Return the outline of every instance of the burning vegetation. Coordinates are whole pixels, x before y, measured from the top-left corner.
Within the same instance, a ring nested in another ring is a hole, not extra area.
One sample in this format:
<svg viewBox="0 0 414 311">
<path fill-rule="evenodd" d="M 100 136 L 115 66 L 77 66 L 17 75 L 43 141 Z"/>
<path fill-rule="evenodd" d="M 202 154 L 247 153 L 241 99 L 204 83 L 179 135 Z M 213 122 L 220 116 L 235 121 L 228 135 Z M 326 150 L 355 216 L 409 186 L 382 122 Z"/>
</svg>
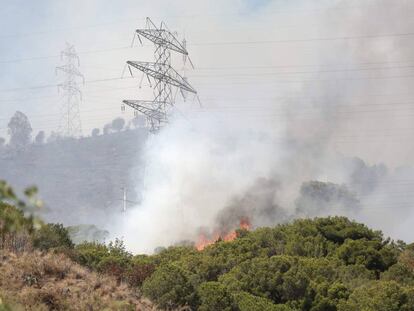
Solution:
<svg viewBox="0 0 414 311">
<path fill-rule="evenodd" d="M 197 250 L 201 251 L 208 246 L 213 244 L 218 241 L 225 241 L 227 242 L 235 240 L 237 237 L 237 229 L 245 230 L 249 231 L 251 229 L 251 225 L 250 221 L 248 217 L 241 217 L 239 223 L 239 227 L 231 230 L 226 230 L 222 228 L 215 230 L 212 234 L 208 234 L 204 232 L 200 233 L 198 240 L 195 245 Z"/>
</svg>

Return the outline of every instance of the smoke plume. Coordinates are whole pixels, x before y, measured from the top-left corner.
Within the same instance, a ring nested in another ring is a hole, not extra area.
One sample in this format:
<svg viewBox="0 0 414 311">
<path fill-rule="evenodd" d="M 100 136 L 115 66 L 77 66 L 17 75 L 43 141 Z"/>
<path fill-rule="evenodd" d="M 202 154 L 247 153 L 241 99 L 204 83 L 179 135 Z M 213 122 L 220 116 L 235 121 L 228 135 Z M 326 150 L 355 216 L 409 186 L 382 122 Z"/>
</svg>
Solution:
<svg viewBox="0 0 414 311">
<path fill-rule="evenodd" d="M 273 225 L 301 216 L 345 215 L 383 230 L 394 238 L 412 239 L 407 228 L 414 223 L 413 213 L 408 210 L 413 198 L 408 196 L 413 185 L 413 169 L 408 167 L 413 156 L 412 133 L 403 130 L 410 127 L 411 119 L 407 116 L 410 84 L 406 77 L 413 70 L 407 64 L 413 51 L 413 41 L 402 35 L 410 29 L 413 5 L 407 1 L 387 1 L 383 0 L 352 7 L 351 2 L 339 1 L 330 2 L 309 16 L 304 13 L 298 27 L 288 33 L 292 37 L 278 37 L 280 46 L 287 41 L 297 41 L 273 50 L 272 60 L 283 60 L 277 64 L 268 65 L 281 68 L 261 73 L 277 76 L 272 86 L 265 85 L 260 78 L 248 84 L 248 92 L 240 86 L 234 90 L 241 96 L 237 101 L 212 100 L 202 108 L 181 108 L 162 131 L 148 140 L 145 153 L 144 187 L 137 190 L 142 192 L 142 202 L 117 220 L 113 234 L 122 237 L 130 249 L 137 252 L 151 252 L 155 247 L 171 245 L 181 240 L 196 240 L 200 228 L 235 226 L 241 217 L 250 217 L 253 226 Z M 286 17 L 276 19 L 266 12 L 273 12 L 278 9 L 277 3 L 271 3 L 243 26 L 267 26 L 272 29 L 285 25 Z M 271 100 L 259 100 L 270 90 L 276 90 L 279 95 Z M 312 65 L 293 68 L 300 58 L 312 61 Z M 306 28 L 308 24 L 317 24 L 311 34 Z M 244 71 L 241 78 L 233 78 L 232 83 L 243 82 Z M 215 98 L 223 97 L 225 92 L 217 91 Z M 313 51 L 312 57 L 306 56 L 308 49 Z M 301 43 L 302 37 L 313 38 Z M 269 51 L 264 49 L 265 60 Z M 306 13 L 309 9 L 303 4 Z"/>
</svg>

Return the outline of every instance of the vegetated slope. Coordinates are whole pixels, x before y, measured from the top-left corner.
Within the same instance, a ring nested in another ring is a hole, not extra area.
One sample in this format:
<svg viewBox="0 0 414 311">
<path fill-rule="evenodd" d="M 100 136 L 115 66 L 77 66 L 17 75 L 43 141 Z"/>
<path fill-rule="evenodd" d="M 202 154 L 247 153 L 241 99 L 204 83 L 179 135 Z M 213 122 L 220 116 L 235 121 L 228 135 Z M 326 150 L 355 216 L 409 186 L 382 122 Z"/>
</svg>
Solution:
<svg viewBox="0 0 414 311">
<path fill-rule="evenodd" d="M 123 284 L 119 284 L 110 276 L 99 275 L 86 269 L 75 263 L 62 254 L 42 253 L 34 251 L 17 255 L 9 252 L 1 252 L 0 277 L 0 297 L 4 303 L 12 306 L 11 310 L 144 310 L 157 310 L 152 304 L 140 298 L 135 290 Z"/>
<path fill-rule="evenodd" d="M 27 215 L 33 206 L 29 206 L 16 197 L 12 189 L 5 183 L 0 181 L 0 310 L 144 310 L 157 310 L 153 305 L 141 298 L 137 287 L 129 287 L 124 283 L 117 281 L 114 277 L 107 274 L 99 274 L 81 266 L 71 259 L 67 255 L 77 258 L 73 242 L 70 240 L 68 230 L 59 224 L 45 224 L 40 220 Z M 29 188 L 25 191 L 28 200 L 33 201 L 35 190 Z"/>
<path fill-rule="evenodd" d="M 0 149 L 0 158 L 1 178 L 10 182 L 17 190 L 21 190 L 30 185 L 36 185 L 41 191 L 42 200 L 47 203 L 42 212 L 42 219 L 53 222 L 62 222 L 67 225 L 78 224 L 88 224 L 92 222 L 99 227 L 107 222 L 114 213 L 118 213 L 122 208 L 122 192 L 121 187 L 127 187 L 129 200 L 136 201 L 138 197 L 134 190 L 136 185 L 140 185 L 137 180 L 131 181 L 132 177 L 139 178 L 139 168 L 137 164 L 147 135 L 145 129 L 133 129 L 98 136 L 75 139 L 63 139 L 43 144 L 32 144 L 27 146 L 25 150 L 17 151 L 10 149 Z"/>
<path fill-rule="evenodd" d="M 142 293 L 164 310 L 176 309 L 245 311 L 249 310 L 304 311 L 414 311 L 414 244 L 408 245 L 401 241 L 394 242 L 384 238 L 381 232 L 372 230 L 362 224 L 351 221 L 344 217 L 334 217 L 297 220 L 271 228 L 259 228 L 254 231 L 238 230 L 234 241 L 219 240 L 199 251 L 192 245 L 171 247 L 167 249 L 158 248 L 159 253 L 152 255 L 134 255 L 128 252 L 120 239 L 107 244 L 86 242 L 76 245 L 70 240 L 68 230 L 59 224 L 46 224 L 24 215 L 30 208 L 21 203 L 5 183 L 0 183 L 0 250 L 5 251 L 0 268 L 0 298 L 23 304 L 28 310 L 42 304 L 51 309 L 63 310 L 72 308 L 77 299 L 81 310 L 111 308 L 119 311 L 138 303 L 138 293 Z M 35 251 L 27 254 L 33 248 L 45 251 L 43 255 Z M 5 250 L 11 250 L 24 255 L 10 255 Z M 5 199 L 19 207 L 1 202 Z M 74 261 L 90 270 L 81 269 Z M 71 260 L 58 253 L 70 255 Z M 25 191 L 30 198 L 33 191 Z M 91 294 L 82 296 L 83 291 Z M 98 275 L 86 271 L 96 271 Z"/>
<path fill-rule="evenodd" d="M 297 220 L 290 224 L 279 225 L 273 228 L 261 228 L 252 232 L 238 231 L 239 237 L 232 242 L 219 241 L 200 252 L 191 247 L 174 247 L 167 249 L 156 255 L 140 257 L 142 261 L 156 266 L 155 272 L 143 282 L 142 289 L 145 295 L 166 309 L 186 304 L 196 310 L 277 310 L 290 311 L 294 310 L 319 311 L 414 311 L 414 245 L 407 246 L 402 242 L 395 243 L 382 237 L 381 232 L 371 230 L 365 226 L 342 217 Z"/>
</svg>

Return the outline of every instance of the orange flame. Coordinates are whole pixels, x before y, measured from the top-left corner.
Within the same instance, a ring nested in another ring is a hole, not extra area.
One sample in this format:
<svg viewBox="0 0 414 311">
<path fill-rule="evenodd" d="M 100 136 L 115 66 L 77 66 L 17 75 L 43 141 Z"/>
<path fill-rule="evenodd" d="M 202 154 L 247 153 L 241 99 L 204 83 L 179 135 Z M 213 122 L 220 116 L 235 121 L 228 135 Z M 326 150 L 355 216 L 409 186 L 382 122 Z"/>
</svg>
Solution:
<svg viewBox="0 0 414 311">
<path fill-rule="evenodd" d="M 251 229 L 251 225 L 249 219 L 246 217 L 245 217 L 240 220 L 240 228 L 245 230 L 249 230 Z"/>
<path fill-rule="evenodd" d="M 195 246 L 198 251 L 202 251 L 204 249 L 208 246 L 213 244 L 219 240 L 221 238 L 222 240 L 227 242 L 235 240 L 237 238 L 237 234 L 236 230 L 233 230 L 228 233 L 223 235 L 224 234 L 215 233 L 211 239 L 210 239 L 204 234 L 200 234 L 198 241 Z M 244 217 L 240 219 L 240 221 L 239 228 L 242 229 L 246 230 L 250 230 L 251 226 L 249 219 L 246 217 Z"/>
<path fill-rule="evenodd" d="M 208 239 L 206 235 L 204 234 L 200 234 L 198 242 L 196 244 L 196 249 L 199 251 L 201 251 L 208 246 L 214 243 L 218 240 L 219 236 L 218 238 Z"/>
</svg>

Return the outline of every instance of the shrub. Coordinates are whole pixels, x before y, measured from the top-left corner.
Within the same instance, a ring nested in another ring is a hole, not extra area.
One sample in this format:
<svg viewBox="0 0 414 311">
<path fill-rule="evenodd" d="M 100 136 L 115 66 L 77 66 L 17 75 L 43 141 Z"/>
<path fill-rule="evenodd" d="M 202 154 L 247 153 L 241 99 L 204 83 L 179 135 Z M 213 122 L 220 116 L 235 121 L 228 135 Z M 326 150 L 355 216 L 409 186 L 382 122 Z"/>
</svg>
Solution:
<svg viewBox="0 0 414 311">
<path fill-rule="evenodd" d="M 14 192 L 11 186 L 4 181 L 0 179 L 0 249 L 7 249 L 16 252 L 18 252 L 30 249 L 31 240 L 31 236 L 34 230 L 41 222 L 32 216 L 32 209 L 40 207 L 41 202 L 35 198 L 37 191 L 37 187 L 32 187 L 28 188 L 24 191 L 26 198 L 30 203 L 30 205 L 26 204 L 23 200 L 19 199 Z"/>
<path fill-rule="evenodd" d="M 187 306 L 194 307 L 198 305 L 198 303 L 194 288 L 190 281 L 191 276 L 188 271 L 185 270 L 181 267 L 173 263 L 159 267 L 143 284 L 143 293 L 154 301 L 162 308 L 170 309 L 177 308 L 181 306 Z"/>
<path fill-rule="evenodd" d="M 25 217 L 23 211 L 19 209 L 14 206 L 0 202 L 0 249 L 8 249 L 16 252 L 24 250 L 30 247 L 31 235 L 34 229 L 34 223 L 32 217 Z"/>
<path fill-rule="evenodd" d="M 384 280 L 389 281 L 393 281 L 391 280 L 398 282 L 399 284 L 408 285 L 414 286 L 414 273 L 410 268 L 403 264 L 399 263 L 397 263 L 389 268 L 388 270 L 381 274 L 381 279 Z"/>
<path fill-rule="evenodd" d="M 339 259 L 343 260 L 344 263 L 348 265 L 360 264 L 364 265 L 367 269 L 379 271 L 384 271 L 387 267 L 385 262 L 379 250 L 381 246 L 380 241 L 370 241 L 365 239 L 357 240 L 352 240 L 348 239 L 338 248 L 336 253 Z"/>
<path fill-rule="evenodd" d="M 68 230 L 61 224 L 47 224 L 42 226 L 39 230 L 35 231 L 33 238 L 33 246 L 43 251 L 54 249 L 72 249 L 74 246 L 69 236 Z"/>
<path fill-rule="evenodd" d="M 97 270 L 102 273 L 108 274 L 115 277 L 118 281 L 122 281 L 124 278 L 125 271 L 129 265 L 129 261 L 125 258 L 124 258 L 111 255 L 107 257 L 105 257 L 101 260 L 97 266 Z"/>
<path fill-rule="evenodd" d="M 138 287 L 142 286 L 143 282 L 153 274 L 156 268 L 154 264 L 148 263 L 138 263 L 134 262 L 129 265 L 124 274 L 125 274 L 125 279 L 130 286 L 138 286 Z"/>
<path fill-rule="evenodd" d="M 201 304 L 198 310 L 203 311 L 215 310 L 219 310 L 228 311 L 235 310 L 233 299 L 231 295 L 228 291 L 225 286 L 218 282 L 205 282 L 198 287 L 198 293 L 200 300 Z"/>
<path fill-rule="evenodd" d="M 272 301 L 262 297 L 255 296 L 246 292 L 240 292 L 234 295 L 237 306 L 240 311 L 294 311 L 290 307 L 283 305 L 276 305 L 272 303 Z"/>
<path fill-rule="evenodd" d="M 356 289 L 350 296 L 348 300 L 339 304 L 338 311 L 358 311 L 362 310 L 367 311 L 409 311 L 414 310 L 414 290 L 405 288 L 392 281 L 390 282 L 376 281 Z"/>
<path fill-rule="evenodd" d="M 106 245 L 95 242 L 85 242 L 80 244 L 75 247 L 75 260 L 82 265 L 96 270 L 103 259 L 109 257 L 109 251 Z"/>
</svg>

